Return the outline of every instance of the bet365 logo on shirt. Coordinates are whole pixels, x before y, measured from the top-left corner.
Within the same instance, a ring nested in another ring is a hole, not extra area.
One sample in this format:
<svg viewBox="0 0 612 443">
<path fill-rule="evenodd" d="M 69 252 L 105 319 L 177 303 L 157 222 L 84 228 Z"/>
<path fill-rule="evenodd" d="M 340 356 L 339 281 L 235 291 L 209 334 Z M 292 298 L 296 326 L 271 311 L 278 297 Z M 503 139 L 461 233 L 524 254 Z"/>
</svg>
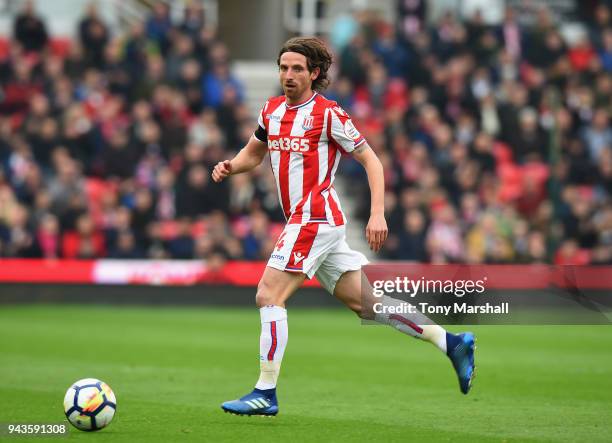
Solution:
<svg viewBox="0 0 612 443">
<path fill-rule="evenodd" d="M 289 151 L 298 152 L 308 152 L 310 147 L 309 143 L 309 139 L 305 138 L 295 137 L 281 137 L 277 139 L 268 139 L 268 146 L 269 150 Z"/>
</svg>

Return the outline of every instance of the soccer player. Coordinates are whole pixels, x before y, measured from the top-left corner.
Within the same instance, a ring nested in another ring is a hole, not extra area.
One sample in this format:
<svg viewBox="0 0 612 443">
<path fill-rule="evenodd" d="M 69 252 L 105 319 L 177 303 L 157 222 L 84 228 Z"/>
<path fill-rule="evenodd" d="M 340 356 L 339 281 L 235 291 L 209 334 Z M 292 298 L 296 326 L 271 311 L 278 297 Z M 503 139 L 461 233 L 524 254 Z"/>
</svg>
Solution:
<svg viewBox="0 0 612 443">
<path fill-rule="evenodd" d="M 374 152 L 352 122 L 348 114 L 333 101 L 326 99 L 321 93 L 329 83 L 328 71 L 333 59 L 324 44 L 317 38 L 292 38 L 282 46 L 278 58 L 280 83 L 284 94 L 267 100 L 259 115 L 257 129 L 247 144 L 233 159 L 220 162 L 213 168 L 212 177 L 216 183 L 230 176 L 251 170 L 260 164 L 268 152 L 287 225 L 279 237 L 257 289 L 256 300 L 261 319 L 260 352 L 260 376 L 253 391 L 239 399 L 223 403 L 222 410 L 241 415 L 276 415 L 278 411 L 276 384 L 288 339 L 288 322 L 285 302 L 299 288 L 306 278 L 316 277 L 324 288 L 361 317 L 390 325 L 404 333 L 431 342 L 449 357 L 458 376 L 461 391 L 466 395 L 469 391 L 474 371 L 474 336 L 470 333 L 455 335 L 434 324 L 425 324 L 423 315 L 374 314 L 369 297 L 362 297 L 362 284 L 369 286 L 366 278 L 361 275 L 360 268 L 368 262 L 364 255 L 349 248 L 345 239 L 346 219 L 333 186 L 335 173 L 342 153 L 351 154 L 366 170 L 371 196 L 371 213 L 365 232 L 369 247 L 376 252 L 380 250 L 388 234 L 384 211 L 384 185 L 382 165 Z M 389 305 L 394 300 L 385 296 L 384 302 Z"/>
</svg>

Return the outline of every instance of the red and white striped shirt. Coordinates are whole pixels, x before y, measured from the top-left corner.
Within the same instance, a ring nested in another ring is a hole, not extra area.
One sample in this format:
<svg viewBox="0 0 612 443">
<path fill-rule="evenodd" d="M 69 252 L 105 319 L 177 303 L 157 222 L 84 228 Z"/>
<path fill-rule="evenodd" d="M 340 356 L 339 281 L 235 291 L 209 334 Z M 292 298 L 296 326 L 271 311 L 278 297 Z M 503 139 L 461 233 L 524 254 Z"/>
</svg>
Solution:
<svg viewBox="0 0 612 443">
<path fill-rule="evenodd" d="M 346 223 L 337 194 L 333 186 L 334 178 L 341 156 L 341 151 L 349 153 L 366 141 L 355 127 L 347 113 L 334 102 L 315 92 L 311 98 L 305 102 L 294 106 L 287 105 L 285 96 L 274 97 L 267 101 L 258 118 L 259 127 L 254 135 L 259 140 L 268 144 L 271 164 L 284 214 L 289 224 L 326 223 L 336 227 Z"/>
</svg>

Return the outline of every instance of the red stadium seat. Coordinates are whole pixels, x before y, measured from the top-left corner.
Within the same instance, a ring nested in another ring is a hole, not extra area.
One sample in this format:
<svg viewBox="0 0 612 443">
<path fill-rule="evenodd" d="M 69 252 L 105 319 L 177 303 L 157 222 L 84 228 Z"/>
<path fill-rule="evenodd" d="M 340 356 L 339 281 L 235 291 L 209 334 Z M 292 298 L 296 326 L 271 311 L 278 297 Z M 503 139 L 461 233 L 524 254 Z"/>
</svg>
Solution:
<svg viewBox="0 0 612 443">
<path fill-rule="evenodd" d="M 67 37 L 55 37 L 50 40 L 50 44 L 49 46 L 52 53 L 57 56 L 64 58 L 70 53 L 72 46 L 72 40 Z"/>
<path fill-rule="evenodd" d="M 169 240 L 175 238 L 177 234 L 178 230 L 177 222 L 174 220 L 168 220 L 160 222 L 160 235 L 163 240 Z"/>
<path fill-rule="evenodd" d="M 195 222 L 192 224 L 192 236 L 195 237 L 199 237 L 205 235 L 208 231 L 208 225 L 206 221 L 204 220 L 200 220 Z"/>
<path fill-rule="evenodd" d="M 10 51 L 10 40 L 4 37 L 0 37 L 0 61 L 2 61 L 6 59 L 9 55 Z"/>
<path fill-rule="evenodd" d="M 117 184 L 96 178 L 89 178 L 85 180 L 85 192 L 88 200 L 90 212 L 96 226 L 100 226 L 102 222 L 102 201 L 105 194 L 110 193 L 117 193 Z"/>
</svg>

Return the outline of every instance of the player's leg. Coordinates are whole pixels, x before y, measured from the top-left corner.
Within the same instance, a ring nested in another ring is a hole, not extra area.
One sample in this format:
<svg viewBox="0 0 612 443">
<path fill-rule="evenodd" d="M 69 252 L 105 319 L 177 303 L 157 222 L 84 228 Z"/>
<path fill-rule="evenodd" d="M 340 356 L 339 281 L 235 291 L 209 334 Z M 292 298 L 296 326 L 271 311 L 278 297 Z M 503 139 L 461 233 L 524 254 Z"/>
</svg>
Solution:
<svg viewBox="0 0 612 443">
<path fill-rule="evenodd" d="M 256 298 L 256 303 L 260 311 L 261 323 L 260 346 L 260 376 L 255 387 L 261 390 L 275 389 L 284 353 L 288 340 L 288 331 L 287 312 L 285 308 L 285 302 L 301 285 L 305 278 L 305 274 L 278 270 L 267 266 L 259 283 Z"/>
<path fill-rule="evenodd" d="M 367 264 L 367 260 L 361 253 L 351 250 L 343 237 L 328 253 L 318 269 L 316 276 L 325 289 L 336 297 L 361 317 L 370 320 L 389 325 L 406 334 L 432 343 L 445 353 L 451 360 L 459 379 L 461 391 L 465 394 L 469 391 L 474 372 L 474 336 L 470 333 L 466 333 L 457 335 L 449 333 L 418 311 L 413 314 L 400 314 L 376 313 L 373 307 L 375 303 L 380 302 L 385 306 L 399 305 L 401 301 L 385 296 L 378 298 L 374 296 L 373 290 L 365 275 L 361 271 L 361 266 Z"/>
<path fill-rule="evenodd" d="M 402 301 L 386 296 L 379 298 L 374 297 L 372 288 L 364 273 L 360 271 L 348 271 L 341 275 L 333 287 L 333 295 L 341 301 L 363 319 L 374 320 L 379 323 L 389 325 L 403 333 L 432 343 L 449 357 L 458 376 L 461 392 L 468 394 L 475 371 L 474 358 L 475 339 L 472 333 L 451 334 L 419 312 L 402 314 L 376 313 L 372 306 L 378 302 L 385 306 L 399 305 Z M 330 260 L 335 259 L 331 254 Z M 329 281 L 326 285 L 332 285 Z"/>
<path fill-rule="evenodd" d="M 242 415 L 275 415 L 278 411 L 278 403 L 276 397 L 276 385 L 284 353 L 288 340 L 288 326 L 285 302 L 300 286 L 306 277 L 303 273 L 291 272 L 278 270 L 267 266 L 259 283 L 256 295 L 256 303 L 259 308 L 261 321 L 260 346 L 260 375 L 253 391 L 237 400 L 226 402 L 221 407 L 227 412 Z"/>
<path fill-rule="evenodd" d="M 225 411 L 242 415 L 275 415 L 278 411 L 278 403 L 276 397 L 276 385 L 288 337 L 287 312 L 285 308 L 285 302 L 302 284 L 307 275 L 311 277 L 316 268 L 317 256 L 326 250 L 320 246 L 325 244 L 329 231 L 312 225 L 287 225 L 279 238 L 258 286 L 256 297 L 256 303 L 260 311 L 261 323 L 260 346 L 260 376 L 253 391 L 240 399 L 224 403 L 222 407 Z"/>
<path fill-rule="evenodd" d="M 447 349 L 446 331 L 419 312 L 412 314 L 398 314 L 376 313 L 373 307 L 375 303 L 381 303 L 385 306 L 399 304 L 401 301 L 385 296 L 378 298 L 374 297 L 372 288 L 364 273 L 360 271 L 347 271 L 339 278 L 335 286 L 333 295 L 341 301 L 363 319 L 375 321 L 382 324 L 390 325 L 406 334 L 431 343 L 445 353 Z"/>
<path fill-rule="evenodd" d="M 256 295 L 256 304 L 258 308 L 272 305 L 284 308 L 285 303 L 292 294 L 299 288 L 307 276 L 300 272 L 293 272 L 283 271 L 267 266 L 258 285 Z"/>
</svg>

